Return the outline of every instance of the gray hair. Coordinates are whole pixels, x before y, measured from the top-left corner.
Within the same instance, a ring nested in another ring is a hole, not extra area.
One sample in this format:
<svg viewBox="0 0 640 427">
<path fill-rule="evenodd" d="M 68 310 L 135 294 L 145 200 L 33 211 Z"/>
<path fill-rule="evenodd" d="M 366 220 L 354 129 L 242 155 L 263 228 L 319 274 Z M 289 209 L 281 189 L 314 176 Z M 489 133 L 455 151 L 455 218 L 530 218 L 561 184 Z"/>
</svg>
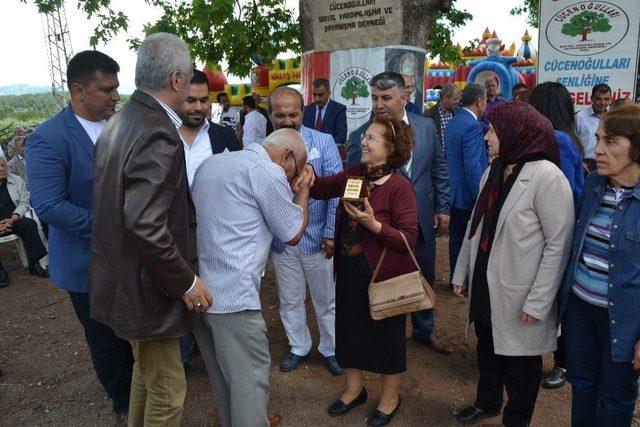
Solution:
<svg viewBox="0 0 640 427">
<path fill-rule="evenodd" d="M 471 83 L 466 85 L 462 91 L 461 98 L 461 104 L 464 106 L 468 106 L 472 105 L 479 99 L 486 98 L 486 91 L 485 87 L 479 84 L 475 83 Z"/>
<path fill-rule="evenodd" d="M 404 79 L 401 74 L 395 72 L 387 71 L 378 74 L 371 79 L 370 84 L 371 87 L 381 90 L 385 90 L 389 89 L 396 88 L 401 92 L 404 92 L 406 88 L 405 84 Z"/>
<path fill-rule="evenodd" d="M 186 76 L 190 76 L 193 66 L 187 45 L 183 40 L 173 34 L 165 33 L 155 33 L 145 38 L 138 50 L 135 74 L 135 83 L 137 88 L 141 90 L 154 91 L 158 91 L 167 87 L 170 83 L 171 75 L 176 71 Z"/>
<path fill-rule="evenodd" d="M 263 144 L 263 147 L 268 148 L 272 148 L 278 150 L 283 150 L 287 149 L 291 150 L 298 161 L 304 157 L 306 160 L 307 152 L 306 147 L 303 139 L 300 133 L 293 129 L 287 128 L 283 128 L 274 131 L 266 138 Z"/>
<path fill-rule="evenodd" d="M 440 92 L 440 97 L 452 97 L 456 91 L 457 87 L 458 86 L 454 83 L 446 83 L 442 88 Z"/>
</svg>

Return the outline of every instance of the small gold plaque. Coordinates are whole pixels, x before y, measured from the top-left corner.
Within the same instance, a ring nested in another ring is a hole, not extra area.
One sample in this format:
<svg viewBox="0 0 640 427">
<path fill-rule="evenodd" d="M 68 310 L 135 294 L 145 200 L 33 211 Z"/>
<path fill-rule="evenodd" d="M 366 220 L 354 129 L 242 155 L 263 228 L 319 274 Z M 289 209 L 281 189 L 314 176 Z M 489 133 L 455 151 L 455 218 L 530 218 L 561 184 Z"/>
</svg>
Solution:
<svg viewBox="0 0 640 427">
<path fill-rule="evenodd" d="M 344 194 L 342 200 L 353 202 L 362 202 L 368 195 L 368 188 L 365 181 L 365 177 L 359 177 L 356 176 L 352 177 L 348 177 L 345 188 Z"/>
</svg>

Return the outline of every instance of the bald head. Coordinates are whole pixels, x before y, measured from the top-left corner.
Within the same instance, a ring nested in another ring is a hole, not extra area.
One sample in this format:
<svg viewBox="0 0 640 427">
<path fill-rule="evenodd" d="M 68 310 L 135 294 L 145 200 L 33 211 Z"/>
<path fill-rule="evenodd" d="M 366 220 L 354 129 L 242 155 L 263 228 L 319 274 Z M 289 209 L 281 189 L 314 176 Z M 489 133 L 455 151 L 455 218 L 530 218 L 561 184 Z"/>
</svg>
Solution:
<svg viewBox="0 0 640 427">
<path fill-rule="evenodd" d="M 288 180 L 292 182 L 307 162 L 307 152 L 305 144 L 299 132 L 293 129 L 285 128 L 274 130 L 265 140 L 263 146 L 274 163 L 278 164 L 284 169 Z"/>
<path fill-rule="evenodd" d="M 272 123 L 275 129 L 289 128 L 299 130 L 302 124 L 303 110 L 303 96 L 296 90 L 289 87 L 279 87 L 270 94 L 267 102 L 269 115 Z"/>
</svg>

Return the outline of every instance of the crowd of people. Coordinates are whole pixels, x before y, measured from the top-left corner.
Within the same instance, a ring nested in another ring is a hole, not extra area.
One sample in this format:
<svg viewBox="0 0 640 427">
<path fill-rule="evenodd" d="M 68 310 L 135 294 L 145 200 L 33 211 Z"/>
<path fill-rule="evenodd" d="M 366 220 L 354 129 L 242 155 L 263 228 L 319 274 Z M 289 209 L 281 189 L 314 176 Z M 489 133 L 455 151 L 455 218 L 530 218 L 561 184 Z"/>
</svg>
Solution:
<svg viewBox="0 0 640 427">
<path fill-rule="evenodd" d="M 305 307 L 308 287 L 319 330 L 318 349 L 330 374 L 345 376 L 344 388 L 327 407 L 327 416 L 340 417 L 368 401 L 362 378 L 365 371 L 381 374 L 379 400 L 367 419 L 367 426 L 390 424 L 401 405 L 401 374 L 407 370 L 405 314 L 373 321 L 368 292 L 373 281 L 391 279 L 417 270 L 432 284 L 435 274 L 436 236 L 449 232 L 450 287 L 455 296 L 468 299 L 467 324 L 477 335 L 478 385 L 474 402 L 458 411 L 456 420 L 467 425 L 501 414 L 506 427 L 530 425 L 540 387 L 559 388 L 567 378 L 572 387 L 572 426 L 631 426 L 640 370 L 640 319 L 633 312 L 640 304 L 640 199 L 640 107 L 631 104 L 610 107 L 612 90 L 604 84 L 593 87 L 593 105 L 576 114 L 568 90 L 557 82 L 515 87 L 513 101 L 501 97 L 498 79 L 491 77 L 482 84 L 444 85 L 438 104 L 426 111 L 408 102 L 414 89 L 410 76 L 385 71 L 369 80 L 373 109 L 370 120 L 347 136 L 345 106 L 333 100 L 327 79 L 312 82 L 312 103 L 305 106 L 303 96 L 294 88 L 280 87 L 268 96 L 265 110 L 259 93 L 243 97 L 241 116 L 231 108 L 227 94 L 218 93 L 219 114 L 213 118 L 206 74 L 195 70 L 185 41 L 168 33 L 149 35 L 138 48 L 135 76 L 136 90 L 117 113 L 119 64 L 99 50 L 75 54 L 66 68 L 71 101 L 63 111 L 14 141 L 15 158 L 0 161 L 0 234 L 16 233 L 25 242 L 31 274 L 46 276 L 68 295 L 84 331 L 97 377 L 111 400 L 117 426 L 180 425 L 187 384 L 185 374 L 196 342 L 208 372 L 222 426 L 269 426 L 278 421 L 268 410 L 271 357 L 259 294 L 267 262 L 271 258 L 278 291 L 280 314 L 291 351 L 278 363 L 282 373 L 298 368 L 313 348 Z M 411 312 L 412 339 L 442 353 L 451 353 L 451 347 L 437 339 L 433 309 Z M 366 196 L 361 201 L 341 200 L 349 178 L 363 177 Z M 44 270 L 38 261 L 47 254 L 34 219 L 27 217 L 32 206 L 47 235 L 49 266 Z M 554 369 L 543 378 L 542 356 L 554 352 Z M 9 280 L 0 269 L 0 286 Z"/>
</svg>

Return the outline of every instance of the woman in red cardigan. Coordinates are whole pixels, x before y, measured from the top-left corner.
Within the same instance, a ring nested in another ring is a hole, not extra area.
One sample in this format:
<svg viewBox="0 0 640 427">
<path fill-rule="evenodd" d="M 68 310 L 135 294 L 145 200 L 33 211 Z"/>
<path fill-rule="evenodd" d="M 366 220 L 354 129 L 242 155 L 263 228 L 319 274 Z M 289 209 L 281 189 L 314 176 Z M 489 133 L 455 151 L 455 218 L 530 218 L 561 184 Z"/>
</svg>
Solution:
<svg viewBox="0 0 640 427">
<path fill-rule="evenodd" d="M 309 196 L 316 199 L 328 199 L 343 196 L 348 176 L 365 176 L 370 196 L 359 206 L 345 201 L 338 206 L 336 217 L 336 255 L 334 259 L 336 278 L 336 358 L 346 373 L 346 389 L 339 398 L 328 407 L 329 416 L 339 416 L 366 402 L 368 394 L 363 386 L 363 370 L 382 374 L 382 393 L 377 408 L 368 417 L 368 426 L 388 425 L 400 404 L 399 390 L 401 373 L 406 370 L 405 315 L 377 321 L 372 320 L 369 310 L 368 289 L 372 274 L 385 246 L 387 253 L 376 282 L 417 270 L 400 233 L 403 233 L 412 249 L 416 242 L 418 230 L 417 205 L 412 185 L 395 170 L 410 161 L 413 143 L 412 129 L 408 124 L 378 117 L 362 136 L 362 163 L 336 175 L 316 179 Z"/>
</svg>

